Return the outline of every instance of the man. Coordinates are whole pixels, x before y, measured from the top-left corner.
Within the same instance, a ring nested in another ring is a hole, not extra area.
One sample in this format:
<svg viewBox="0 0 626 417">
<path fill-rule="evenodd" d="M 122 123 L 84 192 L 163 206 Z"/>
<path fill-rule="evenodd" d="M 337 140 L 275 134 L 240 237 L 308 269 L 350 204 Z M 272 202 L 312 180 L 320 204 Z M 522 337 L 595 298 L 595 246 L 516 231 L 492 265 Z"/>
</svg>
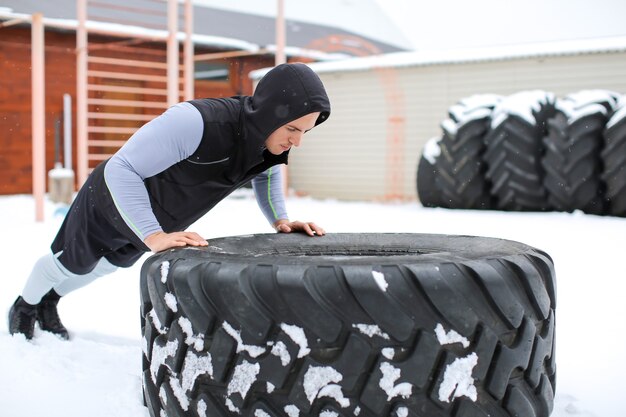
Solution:
<svg viewBox="0 0 626 417">
<path fill-rule="evenodd" d="M 311 236 L 322 236 L 326 232 L 312 222 L 289 221 L 283 200 L 280 170 L 276 165 L 286 163 L 290 147 L 299 145 L 304 134 L 327 119 L 330 113 L 330 104 L 322 82 L 310 68 L 303 64 L 283 64 L 272 69 L 259 83 L 253 95 L 218 99 L 201 99 L 177 104 L 139 129 L 113 157 L 96 167 L 78 193 L 51 247 L 51 252 L 37 261 L 21 295 L 16 300 L 9 312 L 9 329 L 11 334 L 21 333 L 29 340 L 33 337 L 35 325 L 66 340 L 70 336 L 58 317 L 57 306 L 60 297 L 122 267 L 130 267 L 147 251 L 157 252 L 175 247 L 209 245 L 199 234 L 185 230 L 236 189 L 251 180 L 260 208 L 278 233 L 303 232 Z"/>
</svg>

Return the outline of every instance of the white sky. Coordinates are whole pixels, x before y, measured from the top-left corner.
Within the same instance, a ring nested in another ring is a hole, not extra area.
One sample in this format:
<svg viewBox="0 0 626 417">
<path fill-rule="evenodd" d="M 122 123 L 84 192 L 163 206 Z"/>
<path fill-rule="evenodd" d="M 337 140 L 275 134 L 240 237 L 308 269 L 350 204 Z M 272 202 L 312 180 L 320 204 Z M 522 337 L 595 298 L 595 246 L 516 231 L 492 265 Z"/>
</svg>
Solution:
<svg viewBox="0 0 626 417">
<path fill-rule="evenodd" d="M 513 44 L 626 35 L 626 25 L 624 21 L 626 14 L 626 1 L 622 0 L 441 0 L 435 1 L 413 0 L 377 0 L 380 4 L 398 24 L 416 47 L 421 49 L 454 48 Z"/>
<path fill-rule="evenodd" d="M 397 0 L 285 0 L 285 13 L 288 18 L 304 21 L 333 25 L 382 40 L 390 40 L 410 48 L 412 44 L 417 49 L 447 49 L 469 47 L 501 45 L 626 35 L 626 25 L 623 20 L 626 15 L 626 0 Z M 198 2 L 225 9 L 249 11 L 273 17 L 276 12 L 276 0 L 194 0 Z M 383 24 L 379 16 L 380 11 L 378 7 L 383 8 L 399 27 L 395 28 Z"/>
</svg>

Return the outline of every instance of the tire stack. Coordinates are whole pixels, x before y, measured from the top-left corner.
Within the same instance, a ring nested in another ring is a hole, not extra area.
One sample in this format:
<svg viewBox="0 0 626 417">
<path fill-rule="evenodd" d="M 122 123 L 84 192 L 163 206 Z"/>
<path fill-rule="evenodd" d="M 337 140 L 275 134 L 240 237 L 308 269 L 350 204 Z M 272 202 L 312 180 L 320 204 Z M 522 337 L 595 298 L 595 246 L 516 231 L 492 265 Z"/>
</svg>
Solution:
<svg viewBox="0 0 626 417">
<path fill-rule="evenodd" d="M 604 132 L 604 147 L 601 156 L 604 167 L 602 179 L 606 185 L 606 190 L 607 210 L 608 214 L 622 217 L 626 217 L 626 100 L 623 96 L 606 125 Z"/>
<path fill-rule="evenodd" d="M 449 109 L 449 118 L 443 121 L 441 125 L 443 134 L 439 142 L 440 155 L 436 162 L 436 169 L 435 186 L 440 190 L 442 207 L 468 209 L 492 209 L 492 201 L 489 184 L 485 176 L 486 166 L 482 158 L 485 148 L 483 138 L 488 130 L 491 112 L 502 97 L 494 95 L 476 95 L 463 100 Z"/>
<path fill-rule="evenodd" d="M 600 154 L 603 144 L 603 129 L 608 120 L 607 115 L 613 110 L 617 101 L 617 97 L 597 91 L 582 91 L 572 94 L 557 102 L 555 116 L 548 121 L 548 134 L 544 139 L 545 153 L 542 162 L 545 173 L 544 184 L 548 192 L 548 202 L 555 210 L 570 212 L 578 209 L 591 214 L 604 214 L 605 209 L 601 179 L 602 165 Z"/>
<path fill-rule="evenodd" d="M 442 122 L 442 137 L 429 142 L 418 165 L 418 195 L 424 206 L 433 207 L 522 211 L 544 211 L 553 210 L 570 212 L 577 210 L 592 214 L 626 216 L 626 118 L 625 101 L 616 93 L 604 90 L 583 90 L 557 100 L 552 93 L 536 90 L 517 93 L 503 98 L 485 95 L 468 97 L 449 109 L 450 118 Z"/>
<path fill-rule="evenodd" d="M 486 177 L 492 183 L 491 192 L 496 199 L 496 207 L 501 210 L 524 211 L 544 211 L 550 209 L 547 199 L 547 192 L 543 184 L 543 169 L 541 165 L 542 150 L 542 142 L 547 130 L 547 121 L 554 113 L 555 98 L 553 94 L 538 90 L 521 92 L 507 97 L 494 109 L 491 118 L 490 130 L 485 137 L 486 151 L 484 157 L 487 166 Z"/>
</svg>

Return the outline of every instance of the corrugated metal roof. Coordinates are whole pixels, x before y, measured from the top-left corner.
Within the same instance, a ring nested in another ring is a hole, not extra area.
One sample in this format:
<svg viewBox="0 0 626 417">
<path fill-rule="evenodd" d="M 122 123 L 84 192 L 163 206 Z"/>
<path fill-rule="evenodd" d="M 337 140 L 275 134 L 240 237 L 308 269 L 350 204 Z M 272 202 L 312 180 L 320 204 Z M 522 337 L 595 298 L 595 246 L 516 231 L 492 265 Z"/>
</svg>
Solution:
<svg viewBox="0 0 626 417">
<path fill-rule="evenodd" d="M 309 64 L 317 73 L 330 72 L 363 71 L 378 68 L 392 68 L 449 64 L 458 64 L 472 62 L 498 61 L 531 58 L 613 52 L 626 52 L 626 36 L 619 37 L 584 39 L 504 46 L 430 51 L 402 52 L 358 58 L 352 58 L 331 62 L 322 62 Z M 251 79 L 259 79 L 270 69 L 260 69 L 250 73 Z"/>
<path fill-rule="evenodd" d="M 194 32 L 200 44 L 225 48 L 252 50 L 261 47 L 273 46 L 275 42 L 275 18 L 209 7 L 195 3 L 194 12 Z M 28 20 L 33 13 L 43 13 L 46 22 L 54 27 L 71 30 L 76 29 L 76 0 L 56 0 L 52 1 L 32 0 L 4 0 L 0 6 L 0 20 L 7 20 L 21 18 Z M 126 13 L 101 7 L 95 7 L 93 12 L 94 16 L 90 25 L 101 25 L 105 23 L 97 22 L 97 17 L 127 22 L 116 27 L 120 33 L 131 34 L 141 30 L 152 33 L 166 30 L 165 24 L 166 19 L 157 12 L 165 9 L 165 5 L 154 1 L 136 0 L 130 3 L 124 0 L 108 0 L 102 3 L 115 4 L 121 8 L 142 7 L 154 9 L 154 13 Z M 287 42 L 289 47 L 296 48 L 312 49 L 313 42 L 333 35 L 358 36 L 384 53 L 401 51 L 406 49 L 360 35 L 336 27 L 291 20 L 286 21 Z"/>
</svg>

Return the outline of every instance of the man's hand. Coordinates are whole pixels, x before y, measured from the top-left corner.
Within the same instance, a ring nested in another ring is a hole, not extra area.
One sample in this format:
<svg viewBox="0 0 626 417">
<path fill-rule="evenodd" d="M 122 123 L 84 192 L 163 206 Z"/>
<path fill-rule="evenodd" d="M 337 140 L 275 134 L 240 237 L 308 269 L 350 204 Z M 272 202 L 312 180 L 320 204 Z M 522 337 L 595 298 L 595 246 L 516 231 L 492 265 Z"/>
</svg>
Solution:
<svg viewBox="0 0 626 417">
<path fill-rule="evenodd" d="M 308 234 L 310 236 L 321 236 L 325 235 L 325 230 L 312 222 L 291 221 L 282 219 L 275 222 L 274 226 L 277 232 L 282 233 L 300 232 Z"/>
<path fill-rule="evenodd" d="M 150 235 L 144 239 L 144 243 L 154 252 L 158 252 L 175 247 L 190 246 L 208 246 L 208 242 L 195 232 L 180 232 L 166 233 L 161 231 Z"/>
</svg>

